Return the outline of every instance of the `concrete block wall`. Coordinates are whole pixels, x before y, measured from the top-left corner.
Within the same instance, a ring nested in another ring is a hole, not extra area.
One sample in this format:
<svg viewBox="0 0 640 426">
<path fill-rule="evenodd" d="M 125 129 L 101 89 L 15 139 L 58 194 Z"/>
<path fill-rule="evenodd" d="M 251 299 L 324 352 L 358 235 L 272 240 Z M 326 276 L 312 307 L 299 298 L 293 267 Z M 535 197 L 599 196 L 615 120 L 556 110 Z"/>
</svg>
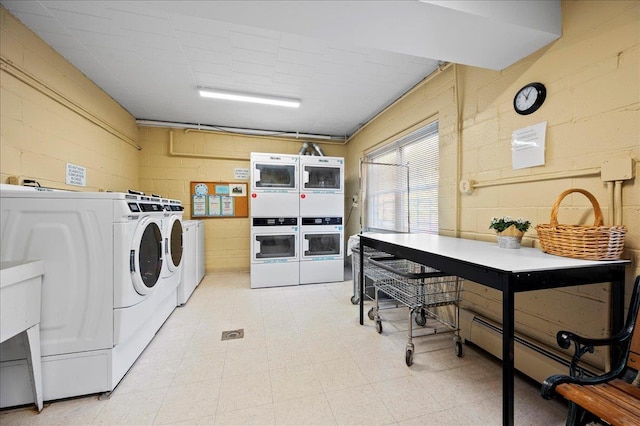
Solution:
<svg viewBox="0 0 640 426">
<path fill-rule="evenodd" d="M 25 179 L 35 179 L 43 186 L 79 190 L 110 190 L 121 191 L 138 185 L 138 172 L 137 125 L 131 115 L 55 51 L 4 9 L 0 6 L 0 56 L 2 63 L 0 78 L 0 179 L 5 184 L 10 176 L 17 176 L 21 183 Z M 86 187 L 68 186 L 65 182 L 67 162 L 86 168 Z"/>
<path fill-rule="evenodd" d="M 269 138 L 153 127 L 141 127 L 139 131 L 141 149 L 140 154 L 140 191 L 157 193 L 170 198 L 180 199 L 185 207 L 184 216 L 188 220 L 191 216 L 190 193 L 190 181 L 217 182 L 215 181 L 238 182 L 234 177 L 234 168 L 249 169 L 250 152 L 261 152 L 291 154 L 297 154 L 302 146 L 303 141 L 289 138 Z M 207 272 L 248 271 L 250 266 L 250 218 L 205 218 L 205 267 Z M 319 144 L 327 156 L 344 156 L 345 148 L 340 144 L 320 143 Z M 170 141 L 173 137 L 173 155 L 170 151 Z"/>
<path fill-rule="evenodd" d="M 635 158 L 635 179 L 623 182 L 623 222 L 628 229 L 623 257 L 633 260 L 627 271 L 627 304 L 634 278 L 640 271 L 640 134 L 640 1 L 562 1 L 563 37 L 502 71 L 494 71 L 456 65 L 436 73 L 352 137 L 347 146 L 347 192 L 359 191 L 356 164 L 368 152 L 437 118 L 440 126 L 440 234 L 495 242 L 495 235 L 488 228 L 492 216 L 526 217 L 534 224 L 549 223 L 552 204 L 561 192 L 572 187 L 585 188 L 597 197 L 606 220 L 609 209 L 606 186 L 598 175 L 478 187 L 471 195 L 459 194 L 457 183 L 462 178 L 484 183 L 516 178 L 532 179 L 545 174 L 600 167 L 606 159 Z M 555 334 L 558 329 L 569 329 L 594 336 L 607 335 L 609 325 L 609 285 L 592 286 L 519 294 L 516 298 L 516 316 L 517 330 L 538 341 L 555 347 Z M 511 138 L 513 130 L 547 121 L 545 165 L 517 170 L 512 169 Z M 501 318 L 501 293 L 467 281 L 465 288 L 463 306 L 496 321 Z M 515 93 L 526 84 L 540 80 L 547 88 L 547 100 L 537 112 L 527 116 L 516 115 L 512 105 Z M 594 217 L 589 201 L 579 193 L 565 198 L 559 217 L 561 223 L 591 225 Z M 533 227 L 525 236 L 525 245 L 540 246 Z M 359 232 L 359 225 L 352 222 L 345 232 L 350 235 Z M 598 352 L 591 362 L 603 365 L 603 355 Z"/>
</svg>

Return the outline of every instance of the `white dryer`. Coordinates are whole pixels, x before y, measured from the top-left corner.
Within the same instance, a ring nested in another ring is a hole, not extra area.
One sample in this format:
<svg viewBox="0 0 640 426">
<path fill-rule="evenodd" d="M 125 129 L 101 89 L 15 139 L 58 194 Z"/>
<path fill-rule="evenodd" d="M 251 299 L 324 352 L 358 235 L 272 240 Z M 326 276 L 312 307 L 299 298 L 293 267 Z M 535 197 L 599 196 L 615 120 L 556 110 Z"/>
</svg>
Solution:
<svg viewBox="0 0 640 426">
<path fill-rule="evenodd" d="M 344 275 L 344 235 L 342 217 L 328 217 L 301 218 L 300 235 L 300 284 L 306 284 L 344 281 Z"/>
<path fill-rule="evenodd" d="M 167 199 L 163 199 L 162 202 L 164 207 L 163 230 L 162 232 L 164 241 L 164 259 L 161 277 L 164 286 L 169 290 L 171 289 L 176 290 L 181 281 L 182 275 L 184 244 L 184 233 L 182 217 L 184 208 L 179 200 Z"/>
<path fill-rule="evenodd" d="M 250 205 L 252 217 L 289 217 L 298 216 L 299 203 L 298 198 L 299 194 L 298 173 L 299 155 L 256 153 L 251 153 L 251 169 L 250 173 L 251 183 L 251 194 Z"/>
<path fill-rule="evenodd" d="M 251 288 L 256 288 L 299 285 L 299 264 L 298 247 L 299 229 L 297 217 L 273 217 L 259 218 L 253 217 L 251 231 L 251 269 L 250 274 Z"/>
<path fill-rule="evenodd" d="M 335 217 L 344 217 L 344 159 L 340 157 L 312 156 L 300 156 L 300 196 L 299 209 L 301 217 L 314 217 L 318 216 Z"/>
<path fill-rule="evenodd" d="M 42 383 L 44 400 L 51 400 L 113 390 L 175 307 L 175 293 L 163 288 L 160 278 L 163 260 L 162 222 L 164 214 L 161 204 L 142 199 L 137 195 L 120 193 L 54 192 L 9 189 L 0 185 L 0 260 L 42 259 L 44 264 L 41 324 Z M 0 406 L 5 407 L 31 403 L 33 399 L 24 349 L 18 340 L 11 339 L 0 345 Z"/>
</svg>

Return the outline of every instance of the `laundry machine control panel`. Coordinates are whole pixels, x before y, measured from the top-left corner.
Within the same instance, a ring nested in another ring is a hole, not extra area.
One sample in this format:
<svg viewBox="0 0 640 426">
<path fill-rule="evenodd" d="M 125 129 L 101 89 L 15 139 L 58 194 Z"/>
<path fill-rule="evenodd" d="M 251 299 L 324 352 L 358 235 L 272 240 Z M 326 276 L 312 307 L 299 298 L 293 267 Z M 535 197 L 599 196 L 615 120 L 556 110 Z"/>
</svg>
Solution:
<svg viewBox="0 0 640 426">
<path fill-rule="evenodd" d="M 302 218 L 301 221 L 303 226 L 316 225 L 342 225 L 342 217 L 316 217 L 314 218 Z"/>
</svg>

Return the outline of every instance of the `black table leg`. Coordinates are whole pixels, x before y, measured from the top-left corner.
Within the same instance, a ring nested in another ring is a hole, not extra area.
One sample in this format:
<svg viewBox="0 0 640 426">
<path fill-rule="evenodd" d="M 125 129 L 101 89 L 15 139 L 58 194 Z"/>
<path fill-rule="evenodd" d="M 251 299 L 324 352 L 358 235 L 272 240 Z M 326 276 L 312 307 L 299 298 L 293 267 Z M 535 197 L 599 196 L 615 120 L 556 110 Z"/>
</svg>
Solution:
<svg viewBox="0 0 640 426">
<path fill-rule="evenodd" d="M 503 425 L 514 426 L 514 377 L 515 373 L 514 360 L 514 331 L 515 325 L 514 302 L 515 294 L 512 283 L 507 276 L 503 280 L 503 346 L 502 350 L 503 368 L 503 387 L 502 391 Z"/>
<path fill-rule="evenodd" d="M 360 252 L 359 261 L 359 274 L 358 278 L 359 282 L 359 319 L 360 325 L 364 325 L 364 279 L 364 266 L 363 268 L 364 260 L 364 247 L 363 242 L 361 236 L 359 239 L 359 248 Z"/>
<path fill-rule="evenodd" d="M 611 334 L 614 335 L 623 329 L 625 320 L 624 316 L 625 302 L 625 292 L 624 269 L 621 271 L 619 281 L 613 281 L 611 285 Z M 612 365 L 617 365 L 622 357 L 622 354 L 619 348 L 615 346 L 611 346 L 610 349 L 611 361 Z"/>
</svg>

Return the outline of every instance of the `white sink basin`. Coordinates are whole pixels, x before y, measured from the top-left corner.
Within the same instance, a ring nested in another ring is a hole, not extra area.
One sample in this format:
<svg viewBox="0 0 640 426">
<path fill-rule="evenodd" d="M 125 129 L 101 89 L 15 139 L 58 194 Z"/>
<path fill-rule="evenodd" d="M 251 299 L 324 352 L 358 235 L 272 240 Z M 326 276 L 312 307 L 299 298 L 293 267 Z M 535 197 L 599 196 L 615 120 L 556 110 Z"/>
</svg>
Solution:
<svg viewBox="0 0 640 426">
<path fill-rule="evenodd" d="M 38 410 L 41 411 L 43 406 L 42 391 L 41 359 L 40 344 L 40 316 L 41 308 L 42 276 L 44 272 L 44 263 L 40 260 L 35 261 L 0 261 L 0 342 L 3 342 L 23 332 L 30 377 L 33 386 L 34 400 Z"/>
<path fill-rule="evenodd" d="M 14 261 L 10 262 L 4 261 L 0 262 L 0 342 L 3 342 L 40 322 L 41 301 L 41 277 L 44 272 L 44 266 L 42 261 Z"/>
</svg>

